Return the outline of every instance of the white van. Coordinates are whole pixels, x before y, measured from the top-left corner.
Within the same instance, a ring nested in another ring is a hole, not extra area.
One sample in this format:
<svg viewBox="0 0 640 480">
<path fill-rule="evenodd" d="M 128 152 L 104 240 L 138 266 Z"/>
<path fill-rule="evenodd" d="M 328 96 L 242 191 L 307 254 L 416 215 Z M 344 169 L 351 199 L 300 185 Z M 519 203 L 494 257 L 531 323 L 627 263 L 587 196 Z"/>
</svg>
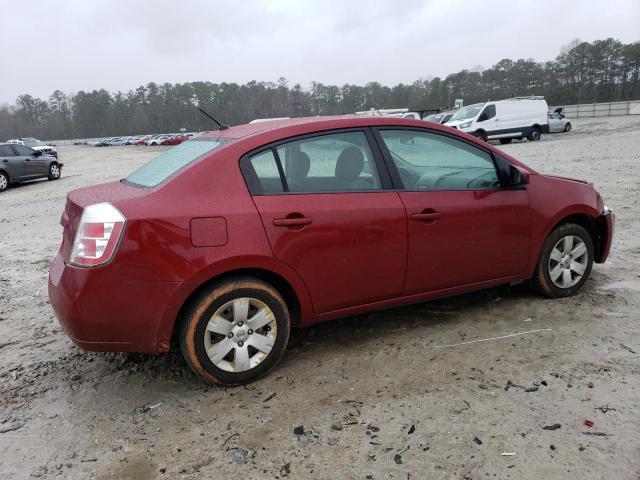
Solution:
<svg viewBox="0 0 640 480">
<path fill-rule="evenodd" d="M 549 127 L 547 115 L 548 106 L 543 97 L 517 97 L 512 99 L 474 104 L 460 108 L 446 124 L 446 125 L 476 136 L 484 140 L 499 139 L 502 144 L 510 143 L 513 138 L 519 139 L 526 138 L 533 142 L 539 140 L 542 133 L 549 133 Z"/>
</svg>

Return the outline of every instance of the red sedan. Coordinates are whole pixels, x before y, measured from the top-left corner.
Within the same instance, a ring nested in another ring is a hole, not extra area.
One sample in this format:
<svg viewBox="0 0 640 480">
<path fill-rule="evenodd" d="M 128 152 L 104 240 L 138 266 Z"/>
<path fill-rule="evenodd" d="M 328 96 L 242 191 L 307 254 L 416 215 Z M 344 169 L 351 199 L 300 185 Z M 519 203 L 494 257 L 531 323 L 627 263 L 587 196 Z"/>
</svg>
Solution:
<svg viewBox="0 0 640 480">
<path fill-rule="evenodd" d="M 189 138 L 188 136 L 174 136 L 162 140 L 160 145 L 178 145 L 190 139 Z"/>
<path fill-rule="evenodd" d="M 500 150 L 465 133 L 437 124 L 398 118 L 335 117 L 291 119 L 243 125 L 209 133 L 164 152 L 122 180 L 71 191 L 62 217 L 63 243 L 50 269 L 49 292 L 51 303 L 67 334 L 82 348 L 97 351 L 165 352 L 175 336 L 188 363 L 205 381 L 240 385 L 269 371 L 283 355 L 291 328 L 362 312 L 466 292 L 502 284 L 529 281 L 535 290 L 551 298 L 572 295 L 586 282 L 594 262 L 604 262 L 610 252 L 615 217 L 590 183 L 540 174 Z"/>
</svg>

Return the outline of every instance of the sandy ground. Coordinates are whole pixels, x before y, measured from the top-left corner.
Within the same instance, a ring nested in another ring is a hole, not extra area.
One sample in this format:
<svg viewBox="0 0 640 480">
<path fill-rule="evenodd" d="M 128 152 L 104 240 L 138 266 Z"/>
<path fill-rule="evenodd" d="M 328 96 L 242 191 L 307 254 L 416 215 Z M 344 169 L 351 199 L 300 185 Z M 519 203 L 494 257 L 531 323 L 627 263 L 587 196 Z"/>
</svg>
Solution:
<svg viewBox="0 0 640 480">
<path fill-rule="evenodd" d="M 295 332 L 282 364 L 266 378 L 244 388 L 207 387 L 193 376 L 178 355 L 89 354 L 74 346 L 62 332 L 47 301 L 47 268 L 61 240 L 60 215 L 69 189 L 120 178 L 155 154 L 158 149 L 139 147 L 61 147 L 59 156 L 66 163 L 61 181 L 29 183 L 0 194 L 0 478 L 203 479 L 207 478 L 472 479 L 635 479 L 640 478 L 640 188 L 640 116 L 636 117 L 579 120 L 570 134 L 546 135 L 539 143 L 517 142 L 504 149 L 543 172 L 592 180 L 617 215 L 617 230 L 611 258 L 605 265 L 596 265 L 592 277 L 578 296 L 552 301 L 532 294 L 525 286 L 502 288 L 335 321 Z M 542 329 L 552 329 L 503 339 L 450 347 L 439 346 Z M 585 418 L 594 422 L 593 428 L 583 425 Z"/>
</svg>

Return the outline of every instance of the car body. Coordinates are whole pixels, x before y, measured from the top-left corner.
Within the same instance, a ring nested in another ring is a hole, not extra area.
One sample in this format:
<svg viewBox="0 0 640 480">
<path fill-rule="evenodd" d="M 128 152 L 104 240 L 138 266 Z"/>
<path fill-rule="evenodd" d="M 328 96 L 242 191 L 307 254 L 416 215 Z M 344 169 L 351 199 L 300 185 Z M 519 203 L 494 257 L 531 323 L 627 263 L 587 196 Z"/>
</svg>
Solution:
<svg viewBox="0 0 640 480">
<path fill-rule="evenodd" d="M 177 145 L 182 143 L 190 139 L 190 137 L 181 135 L 179 136 L 173 136 L 166 138 L 161 141 L 161 145 Z"/>
<path fill-rule="evenodd" d="M 446 125 L 474 135 L 484 140 L 498 140 L 502 143 L 509 143 L 514 139 L 521 139 L 526 138 L 533 142 L 540 139 L 542 133 L 548 133 L 549 127 L 547 118 L 548 106 L 543 97 L 517 97 L 511 99 L 474 104 L 460 108 L 449 120 Z"/>
<path fill-rule="evenodd" d="M 429 115 L 423 118 L 424 121 L 429 121 L 434 123 L 443 124 L 447 123 L 453 116 L 457 112 L 453 111 L 445 111 Z"/>
<path fill-rule="evenodd" d="M 562 132 L 567 132 L 571 131 L 572 127 L 570 120 L 562 115 L 558 113 L 552 112 L 554 113 L 549 112 L 548 117 L 549 129 L 551 133 Z"/>
<path fill-rule="evenodd" d="M 13 144 L 18 144 L 23 145 L 29 147 L 46 155 L 49 155 L 57 158 L 58 156 L 57 150 L 55 146 L 47 144 L 36 139 L 31 137 L 26 137 L 24 138 L 8 140 L 6 143 Z"/>
<path fill-rule="evenodd" d="M 211 132 L 164 152 L 125 179 L 69 192 L 61 223 L 64 228 L 62 245 L 50 268 L 49 300 L 66 332 L 81 347 L 94 351 L 166 352 L 175 334 L 190 365 L 206 380 L 234 384 L 254 379 L 253 369 L 228 373 L 234 368 L 225 355 L 219 369 L 204 364 L 192 319 L 211 311 L 205 303 L 225 300 L 242 284 L 255 304 L 222 305 L 221 316 L 243 311 L 249 324 L 248 308 L 263 309 L 268 305 L 285 340 L 270 330 L 259 338 L 283 352 L 290 324 L 303 326 L 339 317 L 500 285 L 536 279 L 549 241 L 570 226 L 582 242 L 592 246 L 580 259 L 603 263 L 609 254 L 615 218 L 590 183 L 540 174 L 495 147 L 472 136 L 438 124 L 397 118 L 343 116 L 294 119 L 245 125 Z M 574 293 L 589 274 L 577 278 L 562 253 L 562 279 L 579 282 L 564 289 L 543 284 L 556 296 Z M 228 319 L 218 325 L 237 342 L 251 334 L 239 320 L 232 332 Z M 549 262 L 549 276 L 556 275 L 559 264 Z M 558 257 L 557 246 L 547 254 Z"/>
<path fill-rule="evenodd" d="M 159 134 L 151 137 L 146 141 L 146 145 L 149 146 L 159 146 L 164 139 L 171 137 L 171 135 L 167 134 Z"/>
<path fill-rule="evenodd" d="M 10 185 L 26 181 L 42 178 L 48 178 L 51 180 L 56 180 L 60 178 L 63 165 L 56 157 L 49 155 L 42 154 L 42 152 L 18 143 L 0 143 L 0 192 L 6 190 Z"/>
</svg>

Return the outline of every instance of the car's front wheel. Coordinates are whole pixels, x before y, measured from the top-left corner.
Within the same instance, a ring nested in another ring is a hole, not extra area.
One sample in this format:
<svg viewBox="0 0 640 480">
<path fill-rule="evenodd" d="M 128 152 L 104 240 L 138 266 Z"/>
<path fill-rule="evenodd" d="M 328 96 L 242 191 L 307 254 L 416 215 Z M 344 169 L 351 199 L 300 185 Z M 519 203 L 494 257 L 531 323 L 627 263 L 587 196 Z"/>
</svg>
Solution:
<svg viewBox="0 0 640 480">
<path fill-rule="evenodd" d="M 594 247 L 591 237 L 584 227 L 576 224 L 569 223 L 556 228 L 548 237 L 544 243 L 532 282 L 535 289 L 542 294 L 552 298 L 563 297 L 571 295 L 581 288 L 589 276 L 592 268 L 594 256 Z"/>
<path fill-rule="evenodd" d="M 56 180 L 60 178 L 61 174 L 61 169 L 59 165 L 55 163 L 51 163 L 49 170 L 48 179 L 51 180 Z"/>
<path fill-rule="evenodd" d="M 571 131 L 571 127 L 572 128 L 570 123 L 567 123 L 565 126 L 564 131 L 567 132 Z"/>
<path fill-rule="evenodd" d="M 251 382 L 270 371 L 282 356 L 287 345 L 290 331 L 290 319 L 288 307 L 279 292 L 266 282 L 248 277 L 243 277 L 222 282 L 203 291 L 191 304 L 181 321 L 179 339 L 182 353 L 192 370 L 207 382 L 235 385 Z"/>
</svg>

